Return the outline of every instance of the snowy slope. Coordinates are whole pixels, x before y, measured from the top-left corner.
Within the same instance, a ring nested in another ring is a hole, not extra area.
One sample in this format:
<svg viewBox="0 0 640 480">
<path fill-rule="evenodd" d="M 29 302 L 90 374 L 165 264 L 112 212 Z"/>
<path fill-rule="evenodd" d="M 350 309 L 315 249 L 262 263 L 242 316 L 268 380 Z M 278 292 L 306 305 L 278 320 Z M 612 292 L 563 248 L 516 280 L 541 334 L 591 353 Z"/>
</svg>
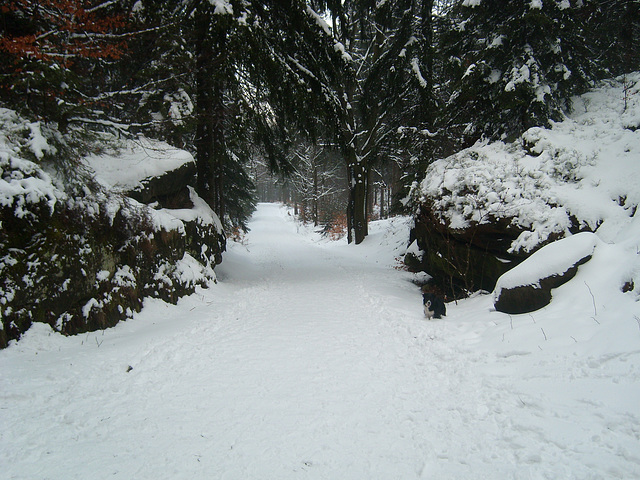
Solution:
<svg viewBox="0 0 640 480">
<path fill-rule="evenodd" d="M 0 477 L 8 479 L 348 479 L 640 479 L 640 310 L 638 302 L 608 281 L 629 260 L 616 245 L 601 245 L 573 281 L 557 290 L 552 305 L 532 315 L 510 316 L 493 311 L 491 296 L 478 296 L 448 307 L 444 320 L 424 321 L 420 295 L 409 273 L 392 267 L 406 246 L 409 224 L 407 219 L 373 223 L 370 235 L 360 247 L 324 241 L 294 222 L 285 208 L 261 203 L 252 220 L 246 246 L 234 243 L 217 272 L 219 283 L 171 306 L 151 301 L 139 316 L 103 333 L 64 338 L 40 323 L 0 355 Z"/>
</svg>

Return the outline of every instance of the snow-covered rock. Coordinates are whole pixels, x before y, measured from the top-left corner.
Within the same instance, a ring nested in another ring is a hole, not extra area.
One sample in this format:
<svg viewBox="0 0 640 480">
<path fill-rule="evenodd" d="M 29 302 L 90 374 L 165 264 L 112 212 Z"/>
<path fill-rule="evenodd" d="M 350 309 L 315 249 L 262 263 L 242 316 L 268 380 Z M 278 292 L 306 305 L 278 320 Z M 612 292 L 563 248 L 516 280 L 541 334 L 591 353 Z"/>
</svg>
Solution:
<svg viewBox="0 0 640 480">
<path fill-rule="evenodd" d="M 0 331 L 0 348 L 6 347 L 10 340 L 19 338 L 35 321 L 47 323 L 58 332 L 72 334 L 109 327 L 139 311 L 144 298 L 155 297 L 171 302 L 216 279 L 212 268 L 220 262 L 225 242 L 220 220 L 192 189 L 183 184 L 186 199 L 179 209 L 154 209 L 124 195 L 128 191 L 134 190 L 152 175 L 162 176 L 194 161 L 188 153 L 175 149 L 166 149 L 160 166 L 140 154 L 138 145 L 121 159 L 104 155 L 93 163 L 100 188 L 84 183 L 76 188 L 66 188 L 64 179 L 48 164 L 57 152 L 47 142 L 39 125 L 27 122 L 12 111 L 0 109 Z M 73 180 L 78 184 L 87 178 L 80 177 Z"/>
<path fill-rule="evenodd" d="M 640 72 L 607 83 L 573 100 L 574 110 L 564 121 L 553 124 L 550 128 L 533 127 L 514 143 L 482 142 L 430 165 L 422 182 L 413 187 L 410 199 L 416 210 L 416 226 L 413 237 L 425 253 L 422 268 L 444 285 L 456 284 L 458 290 L 481 289 L 492 290 L 498 277 L 546 244 L 582 231 L 596 232 L 605 242 L 615 242 L 638 208 L 640 198 Z"/>
<path fill-rule="evenodd" d="M 195 160 L 189 152 L 174 147 L 164 142 L 141 137 L 133 141 L 127 140 L 117 152 L 89 155 L 84 160 L 88 168 L 93 171 L 98 182 L 110 190 L 117 191 L 133 198 L 142 203 L 150 203 L 159 199 L 178 194 L 186 189 L 189 185 L 193 186 L 196 172 Z"/>
<path fill-rule="evenodd" d="M 549 304 L 552 298 L 552 290 L 571 280 L 576 274 L 579 266 L 590 260 L 599 241 L 597 236 L 592 233 L 584 232 L 554 242 L 537 251 L 523 262 L 500 277 L 497 282 L 493 293 L 494 305 L 497 310 L 505 313 L 516 314 L 532 312 Z"/>
<path fill-rule="evenodd" d="M 404 256 L 404 262 L 408 267 L 413 268 L 419 266 L 422 261 L 422 258 L 424 254 L 419 248 L 417 240 L 414 240 L 408 247 Z"/>
</svg>

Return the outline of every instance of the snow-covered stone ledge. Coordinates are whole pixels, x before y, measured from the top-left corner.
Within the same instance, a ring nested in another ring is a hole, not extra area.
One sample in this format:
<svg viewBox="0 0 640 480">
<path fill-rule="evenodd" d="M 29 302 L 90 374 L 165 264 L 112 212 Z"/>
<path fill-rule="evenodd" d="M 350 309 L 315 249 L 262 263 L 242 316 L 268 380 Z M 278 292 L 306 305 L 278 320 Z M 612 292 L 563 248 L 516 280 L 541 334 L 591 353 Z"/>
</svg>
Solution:
<svg viewBox="0 0 640 480">
<path fill-rule="evenodd" d="M 500 277 L 497 282 L 493 294 L 494 305 L 496 310 L 510 314 L 518 314 L 531 312 L 539 309 L 549 304 L 552 299 L 552 290 L 571 280 L 576 275 L 579 266 L 590 260 L 599 241 L 597 236 L 593 233 L 583 232 L 551 243 L 536 252 L 523 262 Z"/>
<path fill-rule="evenodd" d="M 153 207 L 138 202 L 96 175 L 100 188 L 89 184 L 75 188 L 66 188 L 64 179 L 51 168 L 45 168 L 47 162 L 43 152 L 54 155 L 55 151 L 41 134 L 38 125 L 27 123 L 11 111 L 0 109 L 0 279 L 0 348 L 6 347 L 9 341 L 17 339 L 35 322 L 47 323 L 55 330 L 68 335 L 110 327 L 141 310 L 144 298 L 153 297 L 172 302 L 215 280 L 214 266 L 220 262 L 225 240 L 220 220 L 189 186 L 183 185 L 178 209 Z M 102 166 L 111 165 L 114 180 L 126 189 L 156 175 L 169 175 L 173 169 L 180 168 L 192 158 L 185 151 L 162 149 L 170 153 L 159 166 L 157 156 L 141 155 L 139 146 L 134 146 L 124 158 L 106 157 Z"/>
</svg>

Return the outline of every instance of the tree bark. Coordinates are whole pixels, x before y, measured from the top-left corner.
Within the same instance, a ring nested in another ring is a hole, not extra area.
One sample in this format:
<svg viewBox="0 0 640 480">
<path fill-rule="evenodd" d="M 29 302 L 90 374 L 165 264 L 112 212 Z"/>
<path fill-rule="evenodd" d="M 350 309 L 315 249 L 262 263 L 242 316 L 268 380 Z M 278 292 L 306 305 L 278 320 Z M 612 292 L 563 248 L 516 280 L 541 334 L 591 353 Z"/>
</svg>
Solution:
<svg viewBox="0 0 640 480">
<path fill-rule="evenodd" d="M 195 141 L 197 176 L 196 190 L 199 196 L 212 206 L 211 187 L 211 162 L 213 154 L 213 148 L 212 133 L 213 129 L 211 112 L 213 103 L 212 98 L 212 78 L 208 71 L 212 57 L 212 48 L 208 38 L 210 23 L 208 16 L 198 12 L 195 28 L 196 40 L 196 71 L 195 75 L 196 87 L 196 103 L 195 107 L 196 125 L 196 136 Z"/>
<path fill-rule="evenodd" d="M 225 131 L 225 107 L 224 98 L 225 92 L 224 67 L 226 60 L 224 56 L 227 37 L 227 24 L 220 18 L 213 25 L 208 11 L 196 11 L 197 20 L 195 25 L 196 33 L 196 108 L 196 136 L 195 140 L 197 175 L 196 190 L 224 222 L 225 209 L 224 194 L 224 166 L 226 154 Z"/>
<path fill-rule="evenodd" d="M 347 160 L 348 168 L 349 195 L 347 213 L 348 241 L 350 243 L 360 244 L 368 234 L 368 228 L 366 214 L 366 178 L 367 174 L 365 166 L 359 160 L 355 149 L 349 148 Z"/>
<path fill-rule="evenodd" d="M 316 160 L 318 158 L 314 159 L 313 172 L 313 205 L 312 203 L 314 227 L 319 225 L 318 211 L 319 196 L 318 189 L 318 166 Z"/>
<path fill-rule="evenodd" d="M 221 78 L 216 78 L 213 89 L 212 120 L 212 151 L 213 155 L 212 162 L 212 184 L 211 186 L 213 203 L 212 208 L 222 220 L 226 212 L 225 206 L 224 189 L 224 165 L 226 158 L 225 130 L 224 127 L 225 116 L 224 93 L 224 82 Z"/>
</svg>

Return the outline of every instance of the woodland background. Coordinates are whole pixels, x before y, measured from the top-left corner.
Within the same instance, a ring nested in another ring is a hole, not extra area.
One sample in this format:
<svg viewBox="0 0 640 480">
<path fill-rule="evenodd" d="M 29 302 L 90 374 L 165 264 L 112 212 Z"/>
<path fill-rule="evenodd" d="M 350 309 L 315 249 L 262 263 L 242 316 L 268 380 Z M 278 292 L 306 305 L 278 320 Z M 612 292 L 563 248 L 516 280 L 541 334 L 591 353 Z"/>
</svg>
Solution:
<svg viewBox="0 0 640 480">
<path fill-rule="evenodd" d="M 10 0 L 0 8 L 0 105 L 43 124 L 42 133 L 55 148 L 38 159 L 63 173 L 69 191 L 88 187 L 77 159 L 101 149 L 116 136 L 157 138 L 193 153 L 197 164 L 197 192 L 215 210 L 229 232 L 245 226 L 257 200 L 283 200 L 295 204 L 303 216 L 328 230 L 346 228 L 350 241 L 361 242 L 367 234 L 367 220 L 399 211 L 410 186 L 422 176 L 426 166 L 484 138 L 514 140 L 528 128 L 561 119 L 571 105 L 571 97 L 584 91 L 596 81 L 639 69 L 640 2 L 629 0 L 518 0 L 507 2 L 472 0 L 348 0 L 344 1 L 130 0 Z"/>
</svg>

